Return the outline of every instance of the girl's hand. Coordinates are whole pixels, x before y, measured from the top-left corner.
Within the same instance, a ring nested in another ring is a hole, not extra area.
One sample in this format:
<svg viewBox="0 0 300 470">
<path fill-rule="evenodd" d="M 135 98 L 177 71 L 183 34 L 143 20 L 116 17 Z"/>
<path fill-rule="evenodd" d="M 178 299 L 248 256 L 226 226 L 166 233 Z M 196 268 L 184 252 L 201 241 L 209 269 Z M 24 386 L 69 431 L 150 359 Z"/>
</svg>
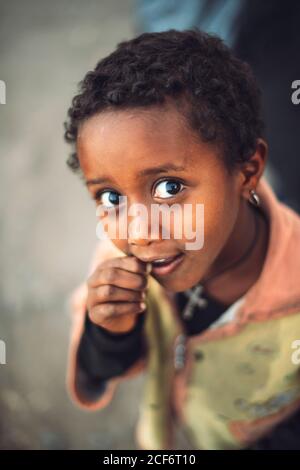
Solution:
<svg viewBox="0 0 300 470">
<path fill-rule="evenodd" d="M 120 333 L 127 332 L 133 328 L 135 324 L 137 316 L 146 309 L 146 304 L 144 302 L 146 295 L 145 291 L 147 286 L 147 264 L 132 256 L 128 256 L 110 259 L 100 263 L 94 272 L 87 280 L 88 290 L 87 307 L 89 316 L 92 322 L 112 332 Z M 151 264 L 148 262 L 148 270 L 151 271 Z"/>
</svg>

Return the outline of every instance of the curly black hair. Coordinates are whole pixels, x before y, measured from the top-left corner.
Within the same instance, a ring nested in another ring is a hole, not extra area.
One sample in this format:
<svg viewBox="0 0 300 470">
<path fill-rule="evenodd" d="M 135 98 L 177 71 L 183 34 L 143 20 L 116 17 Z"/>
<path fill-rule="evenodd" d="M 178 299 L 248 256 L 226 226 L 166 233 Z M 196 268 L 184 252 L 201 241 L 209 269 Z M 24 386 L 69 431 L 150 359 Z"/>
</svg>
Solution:
<svg viewBox="0 0 300 470">
<path fill-rule="evenodd" d="M 79 85 L 79 93 L 73 98 L 71 106 L 68 111 L 68 119 L 64 124 L 65 128 L 64 139 L 73 145 L 73 152 L 67 160 L 68 165 L 73 171 L 81 170 L 76 150 L 76 142 L 79 126 L 87 119 L 104 110 L 159 106 L 164 105 L 169 98 L 185 116 L 188 126 L 204 141 L 215 143 L 222 149 L 221 154 L 228 170 L 232 170 L 239 162 L 247 161 L 255 151 L 257 139 L 263 137 L 264 125 L 261 115 L 261 93 L 250 66 L 236 57 L 220 38 L 195 28 L 188 30 L 180 31 L 173 29 L 164 32 L 144 33 L 128 41 L 119 42 L 115 51 L 98 62 L 94 70 L 88 72 Z M 183 97 L 188 106 L 178 106 Z"/>
</svg>

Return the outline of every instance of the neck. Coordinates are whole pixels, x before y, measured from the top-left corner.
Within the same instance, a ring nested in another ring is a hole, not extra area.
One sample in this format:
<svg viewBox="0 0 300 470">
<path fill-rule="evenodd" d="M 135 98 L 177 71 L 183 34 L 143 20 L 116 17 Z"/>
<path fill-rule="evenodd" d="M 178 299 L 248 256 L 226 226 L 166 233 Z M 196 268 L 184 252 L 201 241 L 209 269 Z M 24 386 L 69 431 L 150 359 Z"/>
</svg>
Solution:
<svg viewBox="0 0 300 470">
<path fill-rule="evenodd" d="M 205 291 L 219 302 L 230 305 L 247 292 L 256 281 L 260 274 L 263 267 L 268 246 L 269 228 L 266 218 L 261 210 L 251 206 L 246 200 L 241 208 L 240 213 L 231 236 L 214 265 L 213 269 L 207 278 L 216 274 L 216 278 L 209 280 L 205 286 Z M 229 269 L 217 277 L 217 273 L 237 260 L 241 258 L 251 244 L 255 235 L 255 221 L 254 216 L 258 218 L 258 222 L 257 237 L 254 248 L 247 258 L 235 267 Z"/>
</svg>

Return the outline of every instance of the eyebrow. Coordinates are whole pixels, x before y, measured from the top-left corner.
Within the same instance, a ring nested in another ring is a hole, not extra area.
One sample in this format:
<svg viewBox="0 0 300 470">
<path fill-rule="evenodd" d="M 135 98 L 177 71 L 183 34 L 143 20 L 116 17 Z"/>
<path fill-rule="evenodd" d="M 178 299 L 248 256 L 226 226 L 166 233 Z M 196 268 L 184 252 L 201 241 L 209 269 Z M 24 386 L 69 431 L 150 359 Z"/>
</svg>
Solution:
<svg viewBox="0 0 300 470">
<path fill-rule="evenodd" d="M 156 167 L 148 168 L 144 169 L 139 172 L 138 172 L 137 176 L 140 177 L 156 174 L 165 172 L 172 171 L 178 172 L 183 171 L 187 168 L 181 165 L 177 165 L 171 162 Z M 101 176 L 103 177 L 87 180 L 85 184 L 87 185 L 87 186 L 95 184 L 99 184 L 113 181 L 107 176 Z"/>
</svg>

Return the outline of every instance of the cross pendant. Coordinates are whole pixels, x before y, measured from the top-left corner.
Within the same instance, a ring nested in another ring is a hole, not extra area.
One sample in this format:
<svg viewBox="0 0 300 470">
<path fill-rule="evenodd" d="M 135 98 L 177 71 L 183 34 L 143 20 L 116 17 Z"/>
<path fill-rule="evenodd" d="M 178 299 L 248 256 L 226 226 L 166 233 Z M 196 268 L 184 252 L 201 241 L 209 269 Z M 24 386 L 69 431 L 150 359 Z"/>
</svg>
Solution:
<svg viewBox="0 0 300 470">
<path fill-rule="evenodd" d="M 206 299 L 201 297 L 203 290 L 204 289 L 202 285 L 197 285 L 196 287 L 188 290 L 184 292 L 189 298 L 189 299 L 185 307 L 182 315 L 184 319 L 190 319 L 193 315 L 193 311 L 195 306 L 198 306 L 200 308 L 204 308 L 208 305 L 206 304 L 208 303 Z"/>
</svg>

